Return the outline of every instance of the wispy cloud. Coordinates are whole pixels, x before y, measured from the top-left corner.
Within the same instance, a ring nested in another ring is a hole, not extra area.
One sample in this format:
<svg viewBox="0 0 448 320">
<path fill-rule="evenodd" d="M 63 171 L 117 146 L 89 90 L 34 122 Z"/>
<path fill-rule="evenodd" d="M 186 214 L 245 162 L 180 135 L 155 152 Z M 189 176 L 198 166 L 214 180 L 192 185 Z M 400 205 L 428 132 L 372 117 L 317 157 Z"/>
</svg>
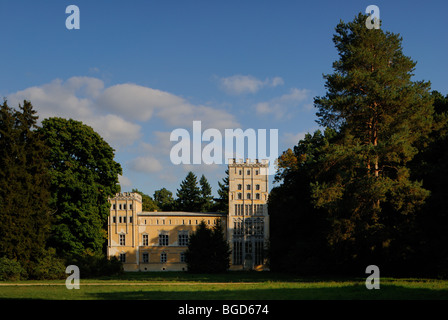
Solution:
<svg viewBox="0 0 448 320">
<path fill-rule="evenodd" d="M 201 120 L 204 127 L 209 127 L 221 129 L 238 127 L 239 123 L 234 116 L 223 109 L 189 103 L 187 100 L 172 93 L 130 83 L 114 85 L 106 88 L 102 80 L 91 77 L 72 77 L 65 81 L 57 79 L 43 85 L 31 87 L 9 94 L 7 98 L 12 106 L 16 106 L 24 100 L 30 100 L 38 112 L 40 119 L 56 116 L 66 118 L 72 118 L 83 122 L 91 126 L 116 148 L 131 145 L 143 137 L 142 124 L 149 121 L 158 121 L 169 127 L 191 127 L 193 120 Z"/>
<path fill-rule="evenodd" d="M 301 102 L 303 102 L 308 99 L 310 95 L 310 91 L 308 89 L 304 89 L 292 88 L 289 93 L 283 95 L 264 102 L 260 102 L 255 105 L 255 110 L 258 115 L 273 115 L 277 119 L 286 118 L 290 117 L 295 108 L 299 106 Z"/>
<path fill-rule="evenodd" d="M 129 168 L 133 170 L 138 172 L 147 173 L 152 173 L 161 171 L 163 168 L 160 162 L 155 157 L 149 156 L 145 156 L 147 157 L 138 157 L 129 162 Z"/>
<path fill-rule="evenodd" d="M 221 77 L 219 81 L 221 89 L 227 93 L 233 95 L 238 95 L 250 93 L 254 93 L 258 92 L 261 88 L 266 87 L 276 87 L 284 84 L 283 78 L 279 77 L 269 78 L 262 80 L 250 75 L 233 75 L 233 76 L 222 78 Z"/>
</svg>

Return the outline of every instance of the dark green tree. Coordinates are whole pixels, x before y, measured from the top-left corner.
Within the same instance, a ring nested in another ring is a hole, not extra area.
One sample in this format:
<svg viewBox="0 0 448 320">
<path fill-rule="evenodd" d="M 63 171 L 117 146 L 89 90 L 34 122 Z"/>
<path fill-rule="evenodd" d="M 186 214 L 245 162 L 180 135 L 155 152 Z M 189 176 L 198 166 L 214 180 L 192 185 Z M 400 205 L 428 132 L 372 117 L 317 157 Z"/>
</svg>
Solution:
<svg viewBox="0 0 448 320">
<path fill-rule="evenodd" d="M 176 205 L 172 192 L 166 189 L 167 188 L 163 188 L 155 191 L 153 197 L 156 204 L 162 211 L 171 211 L 176 210 Z"/>
<path fill-rule="evenodd" d="M 214 204 L 213 199 L 212 193 L 212 189 L 205 176 L 203 174 L 199 182 L 200 188 L 200 203 L 201 201 L 200 207 L 200 211 L 203 212 L 210 212 Z"/>
<path fill-rule="evenodd" d="M 140 194 L 142 197 L 142 211 L 148 211 L 148 212 L 152 211 L 156 211 L 160 210 L 156 203 L 152 198 L 152 197 L 142 192 L 137 189 L 132 189 L 132 193 L 133 192 Z"/>
<path fill-rule="evenodd" d="M 181 182 L 180 189 L 177 190 L 177 197 L 176 201 L 178 210 L 183 211 L 196 212 L 200 212 L 201 208 L 201 195 L 200 190 L 197 183 L 197 178 L 191 170 L 187 175 L 185 179 Z"/>
<path fill-rule="evenodd" d="M 196 273 L 213 273 L 224 272 L 230 267 L 230 250 L 227 242 L 224 238 L 223 230 L 220 221 L 212 228 L 208 228 L 205 222 L 202 220 L 195 232 L 190 236 L 188 248 L 185 254 L 188 270 L 189 272 Z"/>
<path fill-rule="evenodd" d="M 417 243 L 416 256 L 415 260 L 409 265 L 416 269 L 414 273 L 419 276 L 439 277 L 448 278 L 448 249 L 445 244 L 448 242 L 448 212 L 446 208 L 448 207 L 448 185 L 445 180 L 448 176 L 448 95 L 444 96 L 437 91 L 433 91 L 432 95 L 434 99 L 434 128 L 429 138 L 424 140 L 422 144 L 421 150 L 412 161 L 410 166 L 412 173 L 411 177 L 417 180 L 422 180 L 424 188 L 431 191 L 431 195 L 427 199 L 425 204 L 417 218 L 417 224 L 419 227 L 419 233 L 414 237 Z"/>
<path fill-rule="evenodd" d="M 52 150 L 49 156 L 51 180 L 51 204 L 56 209 L 54 222 L 49 243 L 56 249 L 59 255 L 81 255 L 87 253 L 101 253 L 105 248 L 107 236 L 106 228 L 107 220 L 110 210 L 109 197 L 113 197 L 119 190 L 118 175 L 122 173 L 120 164 L 114 161 L 114 149 L 97 133 L 90 127 L 78 121 L 59 118 L 44 119 L 40 132 L 44 135 L 47 146 Z"/>
<path fill-rule="evenodd" d="M 218 182 L 219 189 L 217 190 L 219 198 L 217 199 L 217 203 L 216 210 L 219 212 L 228 212 L 229 208 L 228 209 L 229 199 L 229 172 L 227 168 L 225 172 L 226 176 L 222 179 L 222 182 Z"/>
<path fill-rule="evenodd" d="M 415 230 L 415 214 L 429 194 L 420 182 L 410 179 L 408 163 L 418 152 L 418 143 L 432 130 L 432 99 L 429 93 L 430 83 L 422 81 L 415 82 L 411 80 L 416 63 L 402 53 L 401 36 L 378 29 L 369 29 L 365 27 L 366 15 L 360 14 L 351 22 L 338 24 L 333 40 L 340 58 L 333 64 L 334 74 L 325 75 L 327 94 L 323 97 L 315 97 L 319 125 L 332 128 L 340 132 L 339 140 L 330 145 L 321 159 L 320 171 L 312 187 L 312 195 L 315 206 L 326 210 L 332 223 L 328 241 L 341 254 L 341 263 L 357 267 L 373 260 L 390 266 L 404 263 L 412 253 L 408 242 Z"/>
<path fill-rule="evenodd" d="M 312 134 L 308 134 L 292 149 L 285 150 L 278 160 L 278 171 L 274 179 L 275 183 L 282 183 L 272 189 L 269 196 L 268 205 L 270 221 L 269 263 L 271 271 L 282 272 L 291 272 L 303 274 L 319 274 L 327 272 L 334 272 L 326 237 L 330 228 L 325 214 L 322 209 L 315 208 L 312 203 L 311 192 L 311 183 L 315 181 L 315 175 L 320 165 L 319 159 L 336 134 L 334 130 L 328 129 L 323 133 L 319 130 Z"/>
<path fill-rule="evenodd" d="M 24 101 L 18 111 L 9 107 L 5 100 L 0 110 L 0 255 L 17 261 L 23 266 L 30 277 L 36 277 L 36 270 L 39 266 L 41 257 L 50 255 L 45 248 L 51 225 L 51 210 L 49 206 L 50 198 L 50 176 L 48 170 L 48 161 L 49 149 L 43 142 L 42 137 L 38 130 L 36 112 L 29 101 Z"/>
</svg>

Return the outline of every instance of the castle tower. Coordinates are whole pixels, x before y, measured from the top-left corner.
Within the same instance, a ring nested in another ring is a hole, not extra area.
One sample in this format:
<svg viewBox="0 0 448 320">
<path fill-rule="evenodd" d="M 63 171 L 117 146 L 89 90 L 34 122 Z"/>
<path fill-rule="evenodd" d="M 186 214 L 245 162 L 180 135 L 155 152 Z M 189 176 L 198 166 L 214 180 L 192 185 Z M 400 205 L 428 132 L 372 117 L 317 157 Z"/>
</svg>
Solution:
<svg viewBox="0 0 448 320">
<path fill-rule="evenodd" d="M 110 213 L 108 221 L 108 250 L 107 255 L 119 257 L 122 262 L 126 262 L 125 267 L 126 265 L 125 271 L 132 271 L 133 266 L 136 269 L 139 263 L 138 223 L 138 219 L 137 215 L 142 212 L 142 199 L 141 195 L 137 193 L 123 192 L 124 193 L 119 193 L 113 198 L 108 200 L 111 204 Z"/>
<path fill-rule="evenodd" d="M 267 207 L 267 202 L 269 190 L 268 181 L 268 160 L 255 160 L 229 159 L 229 200 L 228 235 L 227 237 L 232 251 L 232 255 L 231 259 L 232 269 L 261 269 L 265 264 L 265 254 L 267 242 L 269 238 L 269 219 Z"/>
</svg>

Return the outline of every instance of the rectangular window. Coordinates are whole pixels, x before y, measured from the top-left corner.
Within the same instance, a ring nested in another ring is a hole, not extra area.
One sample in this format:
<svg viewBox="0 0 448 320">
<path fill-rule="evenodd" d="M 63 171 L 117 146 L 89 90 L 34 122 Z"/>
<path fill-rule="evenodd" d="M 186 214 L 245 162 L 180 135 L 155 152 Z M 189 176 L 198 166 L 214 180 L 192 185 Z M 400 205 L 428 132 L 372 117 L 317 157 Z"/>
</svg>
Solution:
<svg viewBox="0 0 448 320">
<path fill-rule="evenodd" d="M 238 193 L 238 200 L 241 200 L 242 198 L 242 193 Z"/>
<path fill-rule="evenodd" d="M 240 241 L 234 241 L 233 244 L 233 264 L 236 265 L 241 265 L 242 263 L 242 242 Z"/>
<path fill-rule="evenodd" d="M 142 254 L 143 263 L 148 263 L 149 261 L 149 254 L 146 252 Z"/>
<path fill-rule="evenodd" d="M 129 204 L 129 209 L 132 210 L 132 204 Z"/>
<path fill-rule="evenodd" d="M 112 219 L 114 224 L 115 222 L 116 224 L 116 217 L 114 215 Z"/>
<path fill-rule="evenodd" d="M 251 194 L 249 193 L 247 193 L 247 199 L 251 199 Z"/>
<path fill-rule="evenodd" d="M 259 173 L 259 171 L 257 170 L 255 170 L 255 175 L 258 175 Z"/>
<path fill-rule="evenodd" d="M 242 190 L 242 185 L 240 184 L 238 184 L 238 190 Z"/>
<path fill-rule="evenodd" d="M 162 254 L 161 252 L 160 258 L 160 262 L 162 263 L 166 263 L 167 261 L 167 255 L 164 251 Z"/>
<path fill-rule="evenodd" d="M 125 210 L 126 210 L 127 205 L 125 203 L 123 206 L 124 211 Z"/>
<path fill-rule="evenodd" d="M 116 204 L 113 204 L 113 208 L 115 211 L 116 207 Z"/>
<path fill-rule="evenodd" d="M 147 234 L 143 234 L 142 245 L 144 246 L 148 246 L 148 236 Z"/>
<path fill-rule="evenodd" d="M 256 190 L 260 190 L 260 185 L 258 183 L 256 186 Z"/>
<path fill-rule="evenodd" d="M 182 231 L 181 230 L 178 234 L 178 245 L 181 246 L 188 246 L 188 232 Z"/>
<path fill-rule="evenodd" d="M 251 186 L 249 183 L 246 187 L 246 190 L 251 190 Z"/>
<path fill-rule="evenodd" d="M 122 223 L 122 218 L 123 217 L 119 216 L 119 223 Z"/>
<path fill-rule="evenodd" d="M 260 194 L 258 193 L 256 193 L 256 199 L 259 200 L 260 200 Z"/>
<path fill-rule="evenodd" d="M 127 217 L 125 215 L 123 218 L 123 222 L 126 223 L 127 219 Z"/>
<path fill-rule="evenodd" d="M 127 262 L 126 261 L 126 254 L 124 253 L 120 253 L 119 257 L 119 261 L 123 263 Z"/>
<path fill-rule="evenodd" d="M 185 256 L 185 252 L 181 252 L 180 255 L 180 262 L 184 263 L 185 261 L 186 263 Z"/>
<path fill-rule="evenodd" d="M 125 244 L 125 234 L 120 234 L 119 237 L 119 244 L 122 246 L 126 245 Z"/>
<path fill-rule="evenodd" d="M 168 235 L 166 234 L 159 234 L 159 245 L 162 246 L 168 246 Z"/>
<path fill-rule="evenodd" d="M 250 170 L 247 170 L 247 175 L 250 175 Z"/>
</svg>

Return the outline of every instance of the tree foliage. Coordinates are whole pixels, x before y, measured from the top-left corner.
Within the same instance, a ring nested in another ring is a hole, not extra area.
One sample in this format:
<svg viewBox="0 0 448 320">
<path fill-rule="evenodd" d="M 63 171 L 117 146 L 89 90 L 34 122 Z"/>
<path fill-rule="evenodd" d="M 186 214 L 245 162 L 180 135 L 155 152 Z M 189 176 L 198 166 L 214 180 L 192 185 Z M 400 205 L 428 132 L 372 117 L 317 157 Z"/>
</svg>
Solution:
<svg viewBox="0 0 448 320">
<path fill-rule="evenodd" d="M 44 136 L 46 144 L 51 150 L 49 157 L 51 180 L 51 204 L 56 210 L 55 215 L 55 222 L 52 227 L 50 245 L 57 249 L 59 255 L 83 254 L 87 250 L 94 252 L 103 252 L 107 240 L 106 228 L 107 218 L 111 209 L 107 198 L 114 196 L 119 191 L 118 176 L 121 172 L 121 165 L 114 161 L 114 151 L 107 142 L 90 127 L 78 121 L 59 118 L 50 118 L 44 120 L 40 131 Z"/>
<path fill-rule="evenodd" d="M 229 195 L 229 171 L 227 168 L 225 172 L 226 176 L 222 179 L 222 183 L 218 181 L 218 184 L 219 188 L 217 192 L 219 197 L 216 202 L 216 210 L 219 212 L 228 212 L 229 208 L 228 209 Z"/>
<path fill-rule="evenodd" d="M 193 212 L 199 212 L 201 209 L 201 193 L 197 183 L 197 178 L 195 174 L 190 171 L 187 175 L 185 179 L 181 182 L 180 189 L 177 190 L 177 206 L 178 210 L 182 211 Z"/>
<path fill-rule="evenodd" d="M 43 142 L 42 137 L 38 130 L 36 112 L 29 101 L 24 101 L 23 105 L 19 105 L 19 110 L 13 110 L 5 100 L 0 110 L 0 245 L 0 256 L 17 261 L 26 271 L 30 277 L 35 277 L 34 270 L 39 261 L 40 257 L 46 255 L 46 244 L 51 224 L 51 210 L 49 205 L 50 195 L 49 189 L 50 183 L 50 176 L 48 170 L 48 163 L 49 149 Z"/>
<path fill-rule="evenodd" d="M 175 200 L 174 200 L 172 192 L 166 189 L 167 188 L 161 188 L 163 189 L 156 190 L 154 193 L 153 197 L 156 204 L 162 211 L 171 211 L 175 209 Z"/>
<path fill-rule="evenodd" d="M 214 273 L 225 272 L 230 267 L 230 251 L 229 246 L 224 237 L 223 229 L 220 221 L 212 228 L 207 227 L 206 223 L 202 220 L 194 233 L 190 236 L 188 248 L 185 254 L 188 270 L 189 272 L 196 273 Z"/>
<path fill-rule="evenodd" d="M 273 189 L 270 196 L 269 207 L 271 218 L 271 264 L 273 269 L 308 272 L 348 272 L 361 269 L 370 264 L 382 265 L 382 272 L 404 272 L 417 258 L 417 251 L 423 252 L 423 245 L 417 238 L 426 234 L 422 229 L 423 221 L 429 226 L 435 226 L 426 219 L 422 213 L 435 186 L 427 182 L 430 175 L 436 173 L 428 168 L 422 173 L 428 155 L 435 153 L 443 159 L 442 145 L 446 142 L 438 138 L 444 127 L 443 116 L 434 112 L 433 100 L 437 109 L 445 109 L 443 96 L 431 94 L 429 82 L 411 80 L 416 63 L 403 54 L 399 35 L 365 27 L 366 15 L 360 14 L 351 22 L 338 24 L 333 40 L 340 58 L 333 65 L 334 73 L 325 75 L 327 95 L 315 98 L 319 125 L 327 128 L 324 134 L 319 131 L 305 137 L 297 146 L 284 152 L 279 158 L 279 172 L 275 179 L 282 184 Z M 440 222 L 446 222 L 446 215 L 440 213 L 443 207 L 438 207 L 435 215 Z M 437 161 L 436 169 L 443 173 L 446 167 Z M 439 231 L 433 241 L 444 239 Z M 287 226 L 277 221 L 289 221 Z M 282 248 L 281 244 L 287 242 L 286 248 Z M 434 157 L 429 163 L 434 164 Z"/>
<path fill-rule="evenodd" d="M 399 35 L 365 27 L 365 15 L 360 14 L 353 22 L 346 23 L 342 22 L 336 27 L 336 34 L 333 39 L 340 59 L 333 64 L 334 74 L 325 75 L 327 92 L 326 96 L 314 98 L 320 125 L 336 129 L 341 138 L 330 145 L 321 159 L 321 169 L 312 185 L 312 197 L 316 207 L 326 209 L 332 220 L 332 231 L 327 238 L 330 244 L 343 250 L 349 250 L 351 254 L 345 257 L 347 261 L 363 263 L 375 256 L 378 261 L 389 261 L 400 251 L 402 259 L 407 253 L 404 238 L 414 222 L 415 214 L 429 194 L 420 182 L 411 180 L 407 164 L 418 152 L 417 143 L 431 132 L 433 111 L 428 82 L 415 82 L 411 80 L 416 63 L 403 54 Z"/>
<path fill-rule="evenodd" d="M 156 203 L 151 196 L 148 195 L 137 189 L 132 189 L 132 193 L 133 192 L 140 194 L 142 197 L 142 211 L 148 211 L 148 212 L 152 211 L 156 211 L 160 210 Z"/>
<path fill-rule="evenodd" d="M 203 212 L 210 212 L 214 205 L 212 193 L 212 189 L 208 181 L 204 175 L 202 175 L 200 181 L 199 180 L 200 190 L 200 203 L 201 201 L 200 207 L 200 211 Z"/>
</svg>

